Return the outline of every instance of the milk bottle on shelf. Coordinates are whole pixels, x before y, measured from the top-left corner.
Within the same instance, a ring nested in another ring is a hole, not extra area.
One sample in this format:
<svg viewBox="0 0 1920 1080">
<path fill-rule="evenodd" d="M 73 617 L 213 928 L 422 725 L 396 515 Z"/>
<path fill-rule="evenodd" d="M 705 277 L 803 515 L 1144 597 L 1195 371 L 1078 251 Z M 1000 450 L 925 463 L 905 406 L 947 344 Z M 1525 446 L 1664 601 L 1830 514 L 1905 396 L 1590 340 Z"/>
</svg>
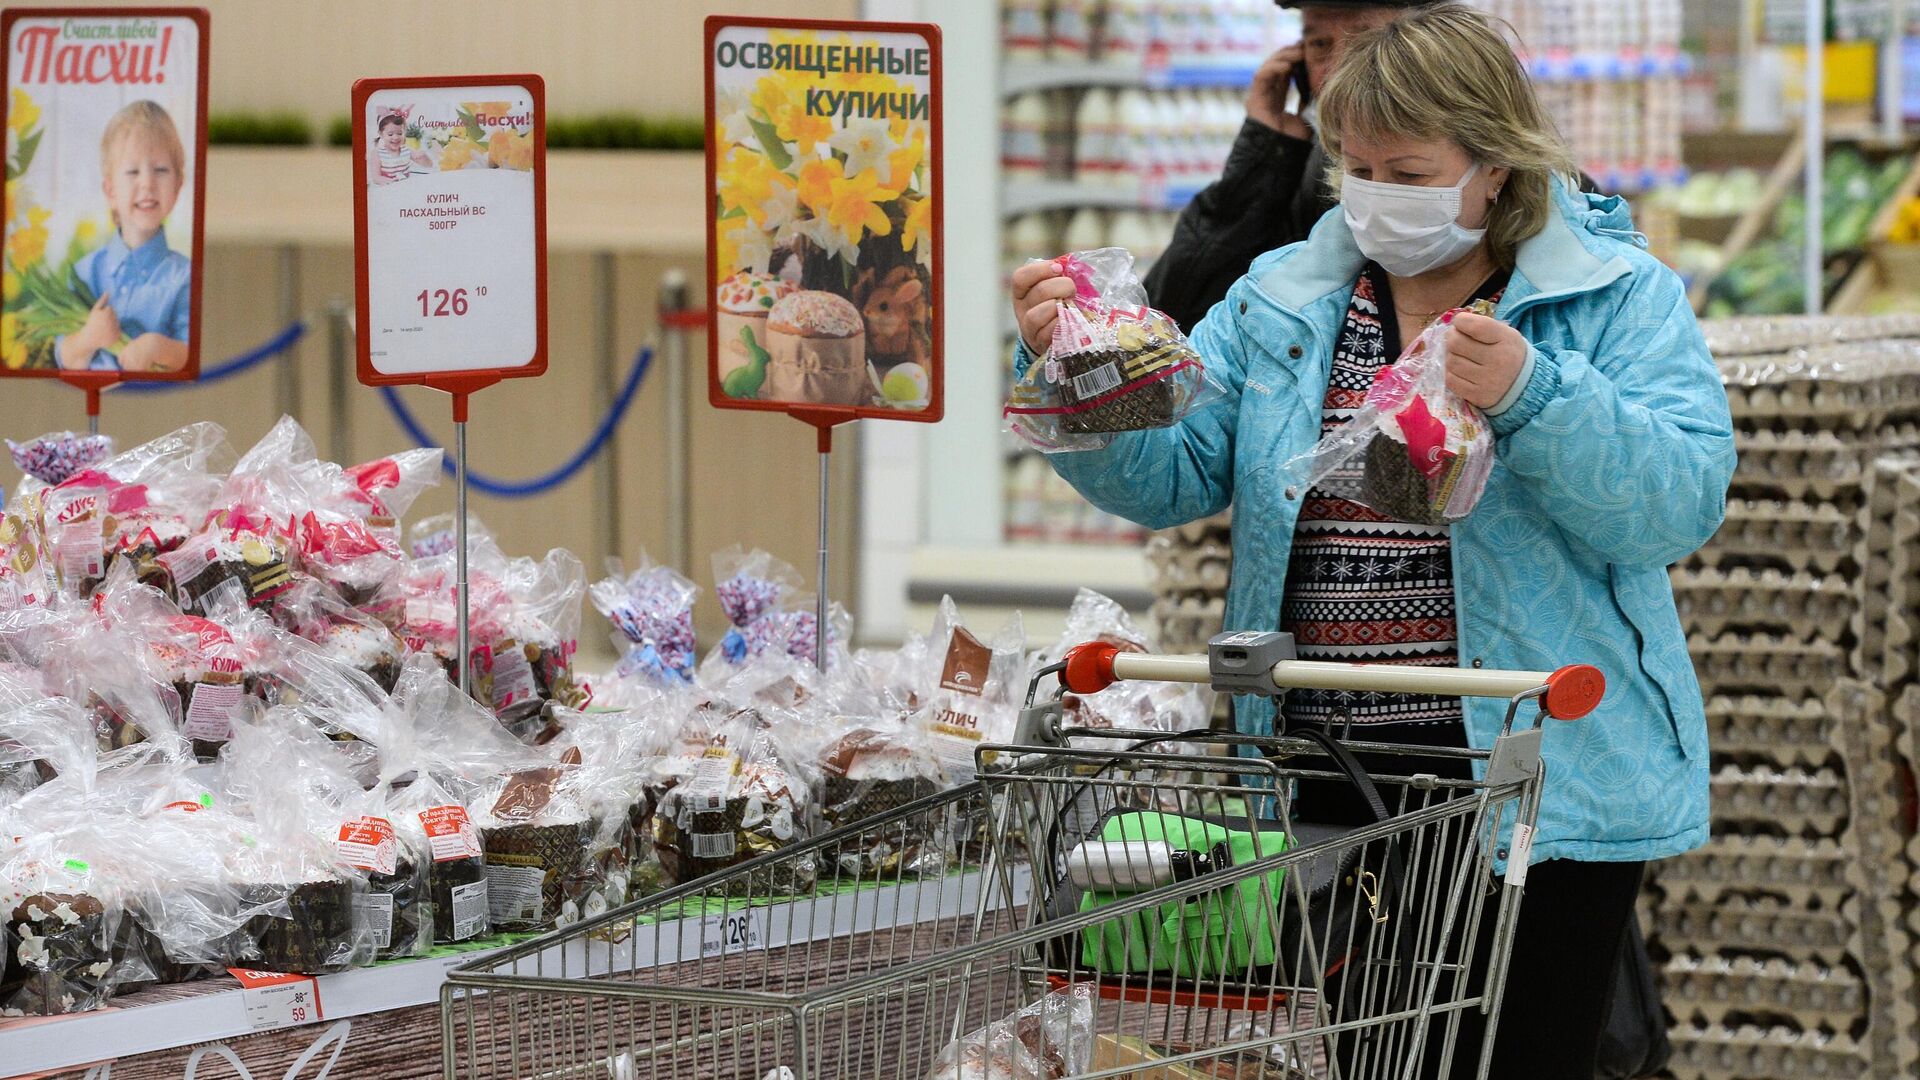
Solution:
<svg viewBox="0 0 1920 1080">
<path fill-rule="evenodd" d="M 1109 246 L 1108 231 L 1101 212 L 1091 207 L 1082 207 L 1074 212 L 1070 219 L 1061 244 L 1068 251 L 1087 251 Z"/>
<path fill-rule="evenodd" d="M 1075 150 L 1075 179 L 1082 184 L 1107 185 L 1111 183 L 1115 172 L 1115 142 L 1117 123 L 1114 98 L 1110 91 L 1096 88 L 1087 92 L 1080 101 L 1075 118 L 1076 145 Z"/>
<path fill-rule="evenodd" d="M 1021 95 L 1008 104 L 1003 110 L 1002 168 L 1004 177 L 1008 182 L 1033 182 L 1044 178 L 1046 161 L 1045 134 L 1047 113 L 1043 95 L 1034 92 Z"/>
<path fill-rule="evenodd" d="M 1042 0 L 1002 0 L 1002 38 L 1004 55 L 1010 61 L 1031 62 L 1045 59 L 1047 51 L 1047 24 Z"/>
<path fill-rule="evenodd" d="M 1094 4 L 1093 0 L 1054 0 L 1049 37 L 1050 56 L 1055 62 L 1070 63 L 1083 63 L 1089 60 L 1091 47 L 1091 26 Z"/>
<path fill-rule="evenodd" d="M 1152 166 L 1155 153 L 1155 112 L 1145 92 L 1137 89 L 1128 89 L 1120 93 L 1118 100 L 1116 133 L 1111 143 L 1114 148 L 1114 168 L 1111 175 L 1114 186 L 1130 192 L 1139 193 Z"/>
</svg>

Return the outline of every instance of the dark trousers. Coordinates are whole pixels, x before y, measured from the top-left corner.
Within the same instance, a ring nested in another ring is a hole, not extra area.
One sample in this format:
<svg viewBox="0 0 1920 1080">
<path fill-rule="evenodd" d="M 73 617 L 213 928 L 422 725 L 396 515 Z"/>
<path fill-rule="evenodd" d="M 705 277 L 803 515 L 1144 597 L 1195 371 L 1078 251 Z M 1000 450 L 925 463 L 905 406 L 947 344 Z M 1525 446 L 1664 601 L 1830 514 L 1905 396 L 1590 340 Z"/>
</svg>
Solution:
<svg viewBox="0 0 1920 1080">
<path fill-rule="evenodd" d="M 1532 866 L 1527 877 L 1508 968 L 1490 1075 L 1491 1080 L 1594 1080 L 1600 1035 L 1609 1013 L 1618 959 L 1642 880 L 1643 862 L 1599 863 L 1552 860 Z M 1462 1020 L 1462 1041 L 1452 1076 L 1472 1078 L 1484 1031 L 1481 1014 L 1470 1010 Z M 1477 965 L 1483 972 L 1493 940 L 1494 905 L 1489 905 L 1479 936 Z"/>
</svg>

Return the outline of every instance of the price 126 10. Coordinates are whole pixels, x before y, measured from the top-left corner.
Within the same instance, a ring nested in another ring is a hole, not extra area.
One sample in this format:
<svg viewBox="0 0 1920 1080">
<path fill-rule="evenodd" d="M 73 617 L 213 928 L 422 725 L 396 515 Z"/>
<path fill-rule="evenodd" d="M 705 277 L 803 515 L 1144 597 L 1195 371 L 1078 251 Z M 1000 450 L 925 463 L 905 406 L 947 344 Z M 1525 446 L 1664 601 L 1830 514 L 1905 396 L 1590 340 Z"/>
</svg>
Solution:
<svg viewBox="0 0 1920 1080">
<path fill-rule="evenodd" d="M 420 305 L 422 317 L 456 317 L 466 315 L 470 309 L 469 296 L 484 297 L 489 293 L 487 286 L 478 286 L 471 290 L 460 288 L 449 290 L 445 289 L 423 290 L 417 294 L 416 299 Z"/>
</svg>

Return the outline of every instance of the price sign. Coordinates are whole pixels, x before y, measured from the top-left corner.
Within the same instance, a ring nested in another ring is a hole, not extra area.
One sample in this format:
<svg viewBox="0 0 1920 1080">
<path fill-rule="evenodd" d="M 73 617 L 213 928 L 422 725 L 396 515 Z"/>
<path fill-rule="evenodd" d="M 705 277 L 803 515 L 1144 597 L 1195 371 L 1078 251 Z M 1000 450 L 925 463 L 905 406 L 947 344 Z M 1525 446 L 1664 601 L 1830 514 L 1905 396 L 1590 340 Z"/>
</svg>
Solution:
<svg viewBox="0 0 1920 1080">
<path fill-rule="evenodd" d="M 323 1018 L 317 982 L 313 977 L 242 969 L 228 969 L 242 985 L 242 1001 L 248 1023 L 252 1030 L 258 1031 L 317 1022 Z"/>
<path fill-rule="evenodd" d="M 353 88 L 359 376 L 366 385 L 423 384 L 455 391 L 478 388 L 502 378 L 540 375 L 546 367 L 544 85 L 537 75 L 361 80 Z"/>
<path fill-rule="evenodd" d="M 702 958 L 711 958 L 765 948 L 766 912 L 760 908 L 749 908 L 705 918 L 702 924 Z"/>
<path fill-rule="evenodd" d="M 199 8 L 10 8 L 0 15 L 0 69 L 6 92 L 6 203 L 0 248 L 5 254 L 6 292 L 0 304 L 0 376 L 49 376 L 85 386 L 96 400 L 101 386 L 128 380 L 191 380 L 198 374 L 208 72 L 208 12 Z"/>
<path fill-rule="evenodd" d="M 712 17 L 706 23 L 709 225 L 709 400 L 716 407 L 782 411 L 822 428 L 861 417 L 937 422 L 943 413 L 941 38 L 935 25 Z"/>
</svg>

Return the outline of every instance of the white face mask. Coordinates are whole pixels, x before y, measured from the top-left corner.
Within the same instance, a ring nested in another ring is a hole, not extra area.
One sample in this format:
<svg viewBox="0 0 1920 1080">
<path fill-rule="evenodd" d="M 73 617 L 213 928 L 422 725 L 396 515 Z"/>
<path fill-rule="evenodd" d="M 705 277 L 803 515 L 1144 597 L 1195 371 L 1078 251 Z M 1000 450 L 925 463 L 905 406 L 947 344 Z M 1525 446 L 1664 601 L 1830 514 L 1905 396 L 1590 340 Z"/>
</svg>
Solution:
<svg viewBox="0 0 1920 1080">
<path fill-rule="evenodd" d="M 1343 214 L 1363 254 L 1397 277 L 1413 277 L 1459 260 L 1480 244 L 1487 231 L 1462 228 L 1458 222 L 1465 190 L 1480 168 L 1476 162 L 1454 187 L 1436 187 L 1390 184 L 1347 177 L 1342 182 Z"/>
</svg>

